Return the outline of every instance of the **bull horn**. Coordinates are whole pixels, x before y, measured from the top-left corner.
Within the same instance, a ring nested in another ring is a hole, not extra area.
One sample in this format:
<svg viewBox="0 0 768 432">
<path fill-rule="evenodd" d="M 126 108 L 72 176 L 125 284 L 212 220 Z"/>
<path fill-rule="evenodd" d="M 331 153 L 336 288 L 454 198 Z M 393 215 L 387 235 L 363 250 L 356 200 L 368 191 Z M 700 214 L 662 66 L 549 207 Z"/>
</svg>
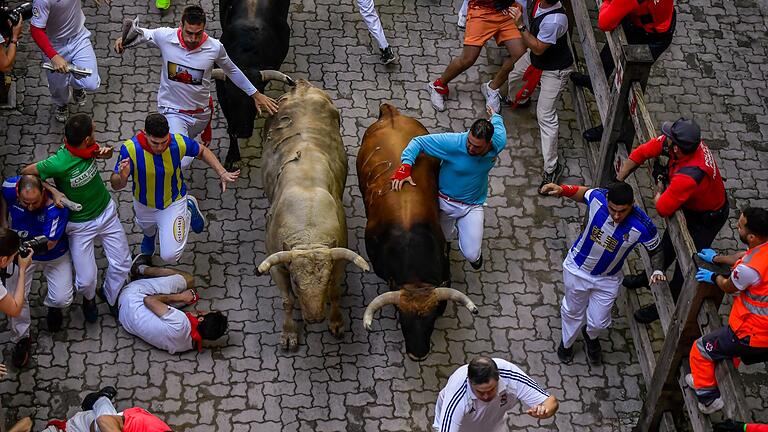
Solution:
<svg viewBox="0 0 768 432">
<path fill-rule="evenodd" d="M 475 304 L 463 293 L 455 289 L 449 288 L 440 287 L 435 289 L 436 296 L 439 301 L 447 300 L 451 300 L 461 304 L 469 310 L 473 315 L 477 315 L 479 311 Z"/>
<path fill-rule="evenodd" d="M 279 71 L 273 70 L 261 70 L 260 73 L 263 82 L 267 82 L 271 80 L 281 81 L 291 86 L 295 86 L 296 84 L 294 80 L 289 76 Z"/>
<path fill-rule="evenodd" d="M 391 291 L 378 296 L 369 304 L 365 311 L 363 318 L 363 323 L 366 330 L 371 331 L 371 326 L 375 312 L 384 306 L 392 304 L 399 307 L 400 295 L 400 291 Z"/>
<path fill-rule="evenodd" d="M 335 260 L 344 259 L 352 262 L 364 271 L 370 271 L 370 268 L 367 262 L 360 255 L 349 249 L 345 248 L 331 248 L 330 251 L 331 258 Z"/>
<path fill-rule="evenodd" d="M 272 254 L 265 259 L 257 268 L 257 276 L 260 276 L 268 272 L 271 267 L 280 264 L 286 264 L 290 262 L 294 254 L 290 251 L 281 251 Z"/>
<path fill-rule="evenodd" d="M 212 71 L 211 75 L 213 79 L 220 80 L 225 80 L 226 76 L 222 68 L 214 68 Z"/>
</svg>

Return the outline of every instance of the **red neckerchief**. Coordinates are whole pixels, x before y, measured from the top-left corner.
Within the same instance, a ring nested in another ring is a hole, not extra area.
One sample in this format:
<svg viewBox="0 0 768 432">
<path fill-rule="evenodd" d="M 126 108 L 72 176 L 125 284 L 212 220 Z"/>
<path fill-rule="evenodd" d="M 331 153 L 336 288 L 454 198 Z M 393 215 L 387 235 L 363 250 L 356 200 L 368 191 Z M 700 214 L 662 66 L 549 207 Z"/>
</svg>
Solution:
<svg viewBox="0 0 768 432">
<path fill-rule="evenodd" d="M 144 131 L 139 131 L 136 136 L 136 139 L 142 148 L 143 149 L 151 154 L 156 155 L 159 153 L 155 153 L 152 149 L 148 142 Z M 168 145 L 170 145 L 170 141 L 171 137 L 169 135 L 169 141 Z M 168 146 L 166 146 L 167 150 Z"/>
<path fill-rule="evenodd" d="M 65 142 L 65 146 L 68 151 L 74 156 L 84 159 L 89 159 L 95 157 L 98 153 L 99 149 L 99 145 L 97 143 L 93 143 L 93 144 L 84 148 L 77 148 L 72 146 Z"/>
<path fill-rule="evenodd" d="M 178 29 L 177 30 L 177 36 L 181 46 L 189 51 L 191 51 L 200 47 L 206 41 L 208 37 L 207 33 L 204 32 L 200 43 L 196 46 L 192 47 L 188 47 L 185 43 L 182 37 L 182 29 L 180 28 Z"/>
<path fill-rule="evenodd" d="M 198 349 L 198 352 L 202 352 L 202 338 L 198 330 L 199 321 L 190 311 L 185 313 L 191 325 L 190 335 L 192 339 L 194 348 Z"/>
</svg>

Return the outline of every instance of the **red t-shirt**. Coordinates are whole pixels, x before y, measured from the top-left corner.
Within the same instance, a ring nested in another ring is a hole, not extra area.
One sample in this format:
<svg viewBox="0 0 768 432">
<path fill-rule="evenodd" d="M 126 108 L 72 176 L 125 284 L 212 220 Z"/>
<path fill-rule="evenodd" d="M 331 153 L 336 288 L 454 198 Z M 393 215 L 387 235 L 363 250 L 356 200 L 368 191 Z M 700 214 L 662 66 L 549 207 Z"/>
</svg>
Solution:
<svg viewBox="0 0 768 432">
<path fill-rule="evenodd" d="M 635 27 L 639 27 L 650 33 L 664 33 L 669 30 L 674 12 L 674 5 L 673 0 L 647 0 L 640 2 L 637 0 L 604 0 L 600 8 L 598 18 L 598 27 L 603 31 L 611 31 L 618 27 L 622 20 L 627 16 Z"/>
<path fill-rule="evenodd" d="M 124 432 L 171 432 L 172 430 L 166 423 L 143 409 L 138 407 L 134 407 L 123 411 L 124 424 L 123 429 Z"/>
</svg>

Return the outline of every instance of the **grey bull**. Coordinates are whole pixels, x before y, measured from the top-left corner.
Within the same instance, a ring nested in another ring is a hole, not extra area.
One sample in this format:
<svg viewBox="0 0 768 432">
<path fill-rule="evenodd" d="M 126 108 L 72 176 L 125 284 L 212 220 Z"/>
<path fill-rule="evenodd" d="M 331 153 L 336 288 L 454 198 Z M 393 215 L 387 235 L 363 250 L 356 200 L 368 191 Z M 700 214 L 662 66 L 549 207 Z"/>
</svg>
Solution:
<svg viewBox="0 0 768 432">
<path fill-rule="evenodd" d="M 258 274 L 269 272 L 282 292 L 285 316 L 281 341 L 283 348 L 292 350 L 298 347 L 298 331 L 293 316 L 294 302 L 298 300 L 304 321 L 310 323 L 322 321 L 326 316 L 326 302 L 330 302 L 329 329 L 338 338 L 344 333 L 344 323 L 339 308 L 340 284 L 347 261 L 351 261 L 365 271 L 370 270 L 366 261 L 356 253 L 347 248 L 347 230 L 342 200 L 347 174 L 347 156 L 341 140 L 339 112 L 325 92 L 302 80 L 295 87 L 278 100 L 279 110 L 265 125 L 262 174 L 265 191 L 271 206 L 267 215 L 266 249 L 269 255 L 258 267 Z"/>
</svg>

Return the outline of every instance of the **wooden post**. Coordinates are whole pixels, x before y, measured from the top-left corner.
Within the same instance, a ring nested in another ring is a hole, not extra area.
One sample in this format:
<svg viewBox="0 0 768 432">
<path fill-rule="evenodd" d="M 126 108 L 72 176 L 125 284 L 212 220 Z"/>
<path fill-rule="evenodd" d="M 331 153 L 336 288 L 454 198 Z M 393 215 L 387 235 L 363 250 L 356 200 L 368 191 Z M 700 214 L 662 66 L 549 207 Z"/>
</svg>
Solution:
<svg viewBox="0 0 768 432">
<path fill-rule="evenodd" d="M 615 171 L 613 165 L 617 143 L 621 142 L 630 147 L 634 141 L 635 132 L 629 113 L 628 98 L 633 82 L 639 82 L 642 87 L 647 81 L 653 61 L 650 51 L 646 45 L 624 45 L 623 50 L 624 58 L 619 57 L 616 62 L 615 78 L 608 109 L 608 115 L 603 124 L 604 130 L 600 146 L 597 177 L 598 185 L 605 185 L 615 178 Z"/>
</svg>

